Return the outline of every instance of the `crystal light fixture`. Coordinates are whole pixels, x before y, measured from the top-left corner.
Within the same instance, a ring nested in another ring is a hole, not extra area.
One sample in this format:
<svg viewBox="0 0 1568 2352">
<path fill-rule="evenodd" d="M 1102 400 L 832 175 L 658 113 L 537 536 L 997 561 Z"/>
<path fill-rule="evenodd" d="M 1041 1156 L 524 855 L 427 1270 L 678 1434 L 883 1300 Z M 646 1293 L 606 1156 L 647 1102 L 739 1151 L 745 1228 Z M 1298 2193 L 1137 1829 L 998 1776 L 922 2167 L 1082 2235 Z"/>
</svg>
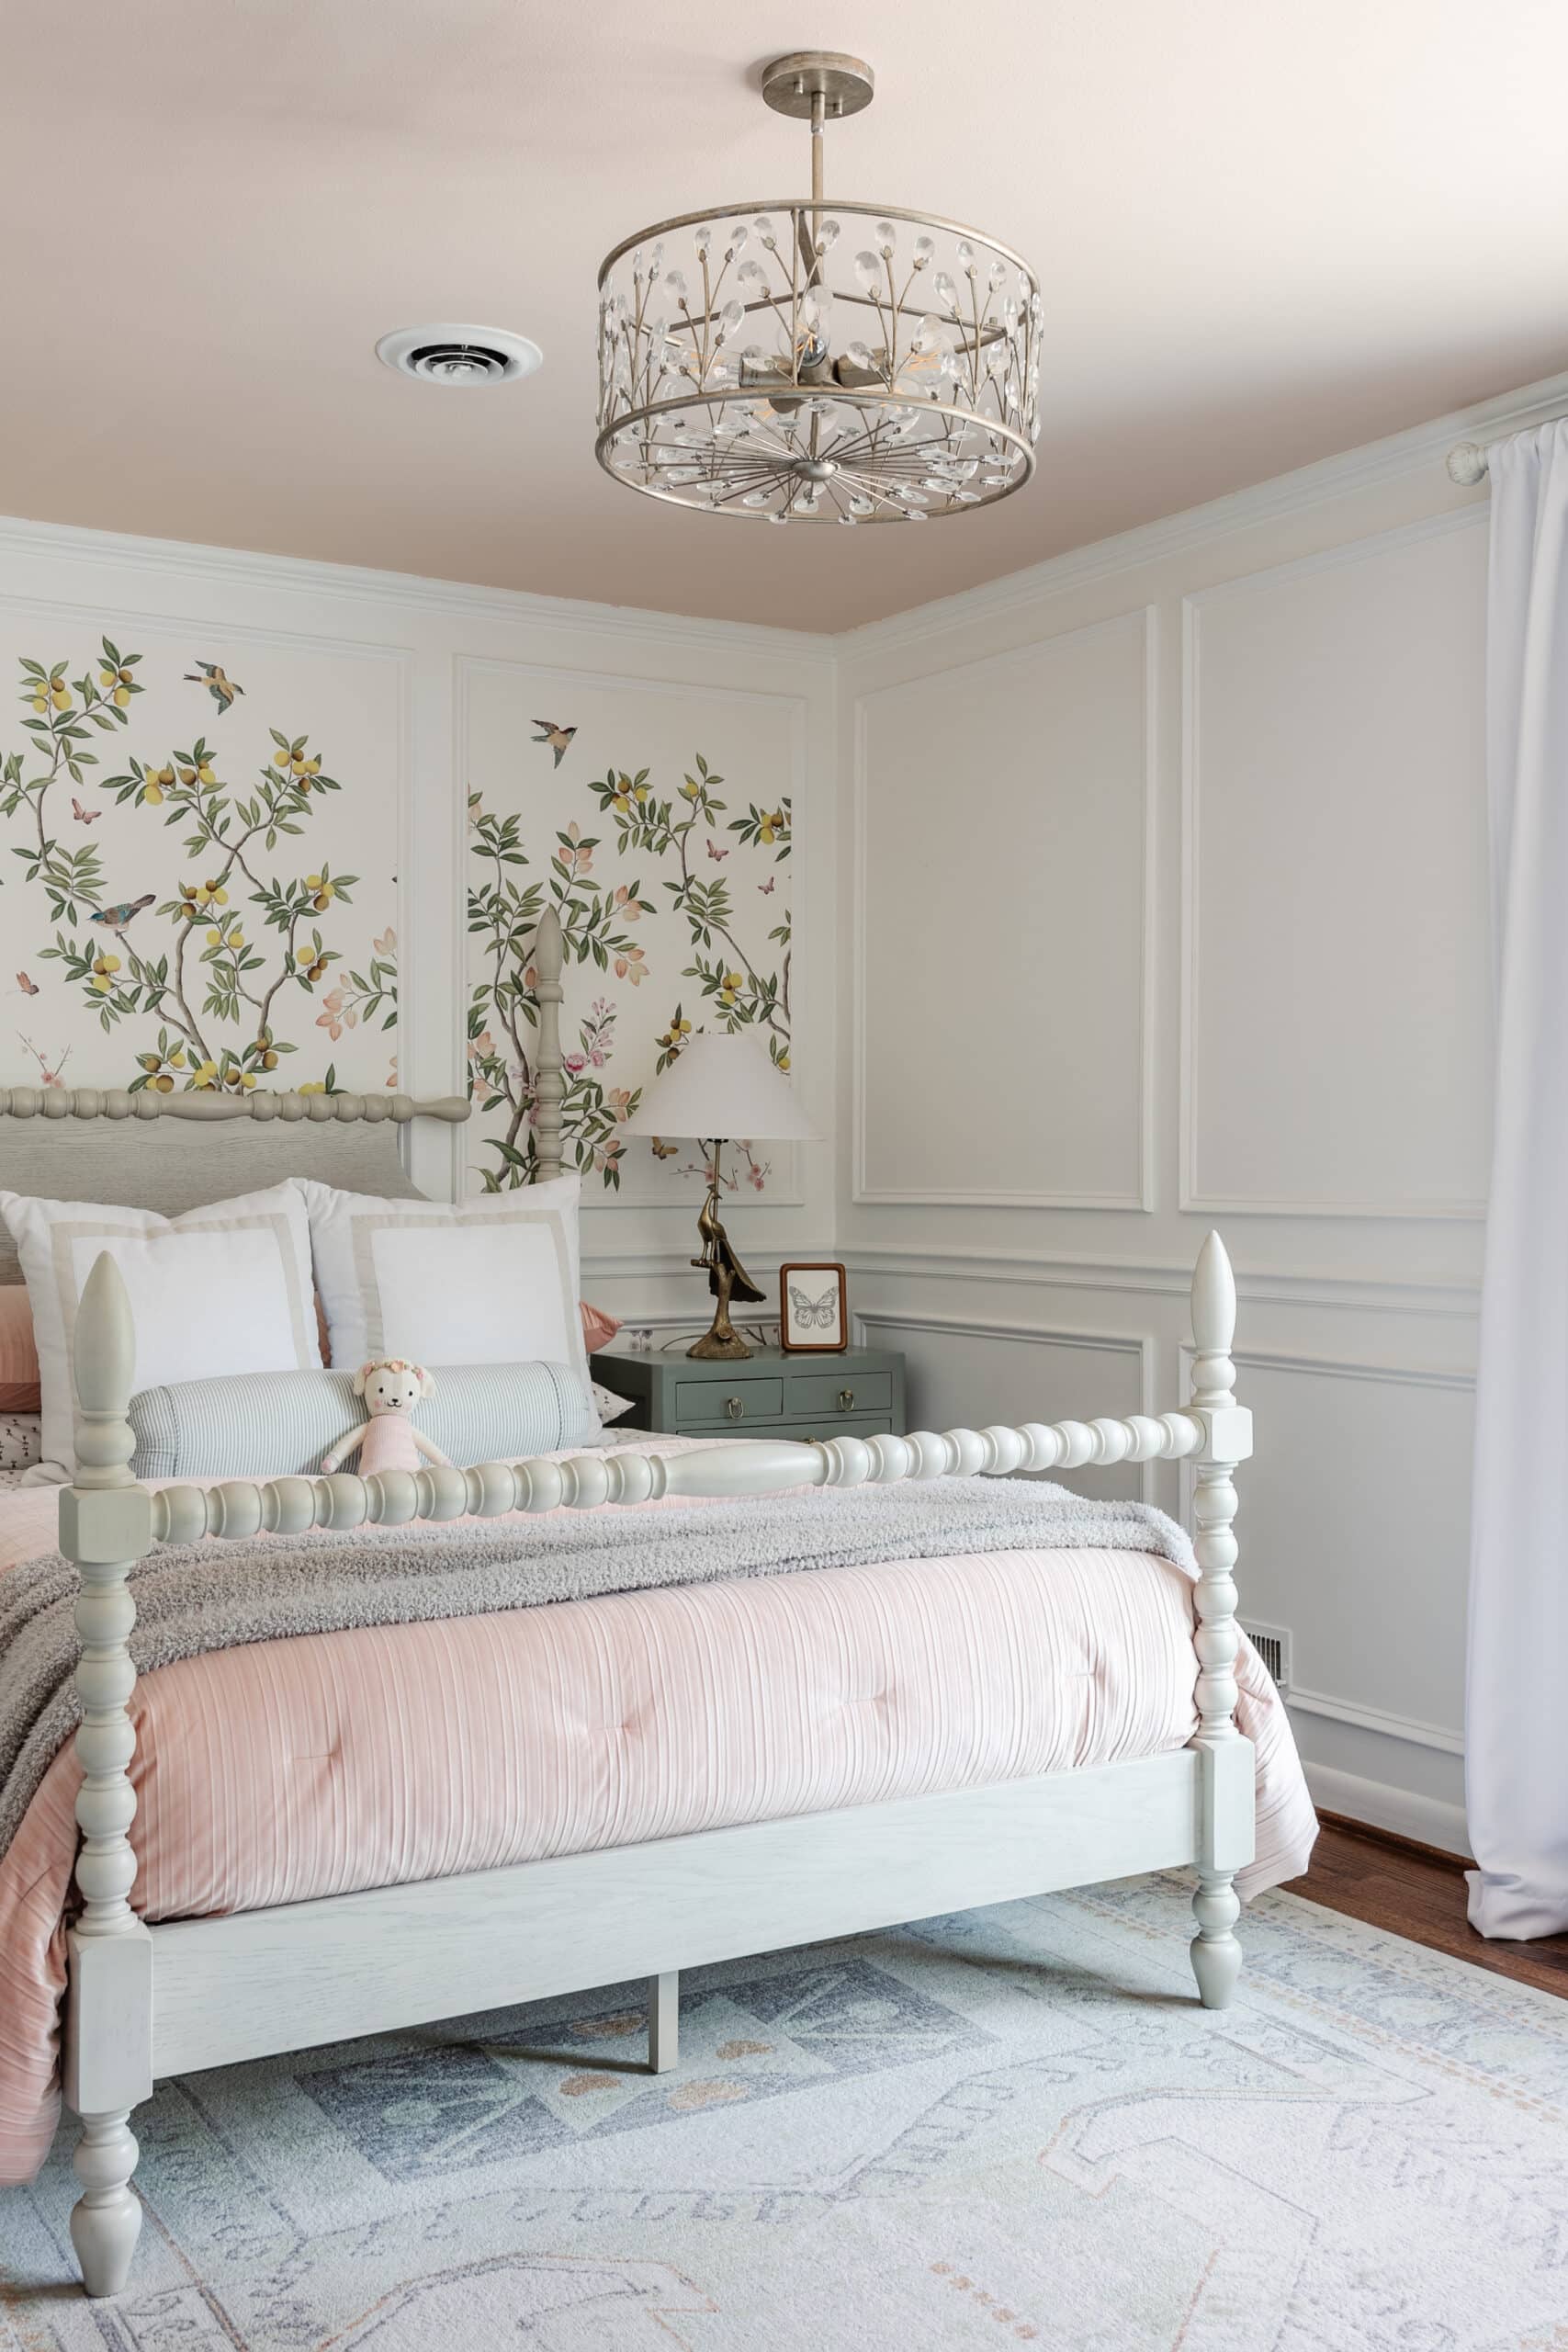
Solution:
<svg viewBox="0 0 1568 2352">
<path fill-rule="evenodd" d="M 852 56 L 810 51 L 778 59 L 764 73 L 762 96 L 772 108 L 811 124 L 811 198 L 741 204 L 685 214 L 623 241 L 599 270 L 599 461 L 615 479 L 648 494 L 700 511 L 786 522 L 917 522 L 987 505 L 1022 487 L 1034 469 L 1042 311 L 1038 280 L 1008 247 L 937 217 L 849 200 L 828 208 L 822 182 L 825 123 L 862 111 L 873 96 L 872 69 Z"/>
</svg>

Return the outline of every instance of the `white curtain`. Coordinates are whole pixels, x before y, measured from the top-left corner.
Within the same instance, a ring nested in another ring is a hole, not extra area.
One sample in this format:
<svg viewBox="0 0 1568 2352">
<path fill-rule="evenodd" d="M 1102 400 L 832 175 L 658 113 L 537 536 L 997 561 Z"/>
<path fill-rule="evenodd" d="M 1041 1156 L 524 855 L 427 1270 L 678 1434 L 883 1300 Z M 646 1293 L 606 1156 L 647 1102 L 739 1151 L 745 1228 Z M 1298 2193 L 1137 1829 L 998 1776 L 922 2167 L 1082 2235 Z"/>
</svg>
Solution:
<svg viewBox="0 0 1568 2352">
<path fill-rule="evenodd" d="M 1481 1329 L 1469 1629 L 1466 1740 L 1469 1827 L 1478 1868 L 1470 1874 L 1470 1919 L 1484 1936 L 1520 1939 L 1568 1929 L 1568 421 L 1516 435 L 1492 449 L 1487 674 L 1487 764 L 1496 996 L 1496 1102 Z"/>
</svg>

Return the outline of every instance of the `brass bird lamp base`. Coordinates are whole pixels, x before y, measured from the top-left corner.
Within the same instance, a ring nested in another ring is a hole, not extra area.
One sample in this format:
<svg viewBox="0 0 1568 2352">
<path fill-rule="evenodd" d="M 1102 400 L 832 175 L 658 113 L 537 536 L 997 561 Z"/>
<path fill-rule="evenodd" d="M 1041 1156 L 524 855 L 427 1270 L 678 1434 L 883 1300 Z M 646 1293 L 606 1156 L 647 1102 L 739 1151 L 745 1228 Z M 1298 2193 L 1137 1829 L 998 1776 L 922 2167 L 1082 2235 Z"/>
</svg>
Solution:
<svg viewBox="0 0 1568 2352">
<path fill-rule="evenodd" d="M 753 1351 L 734 1329 L 729 1317 L 732 1298 L 743 1303 L 760 1303 L 765 1295 L 751 1280 L 728 1240 L 719 1213 L 721 1139 L 714 1139 L 708 1161 L 709 1185 L 697 1220 L 703 1253 L 692 1261 L 694 1266 L 707 1270 L 709 1291 L 717 1303 L 710 1329 L 686 1351 L 689 1358 L 705 1361 L 749 1360 Z"/>
</svg>

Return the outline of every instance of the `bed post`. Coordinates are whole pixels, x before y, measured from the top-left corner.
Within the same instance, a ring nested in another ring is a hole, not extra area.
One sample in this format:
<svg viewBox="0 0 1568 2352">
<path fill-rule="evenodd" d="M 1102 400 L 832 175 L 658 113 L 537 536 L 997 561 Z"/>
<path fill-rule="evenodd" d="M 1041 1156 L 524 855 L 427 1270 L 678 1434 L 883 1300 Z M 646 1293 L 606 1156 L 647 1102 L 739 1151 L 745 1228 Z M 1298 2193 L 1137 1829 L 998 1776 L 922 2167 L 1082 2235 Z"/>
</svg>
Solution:
<svg viewBox="0 0 1568 2352">
<path fill-rule="evenodd" d="M 1235 1368 L 1230 1357 L 1235 1320 L 1235 1289 L 1230 1263 L 1217 1232 L 1210 1232 L 1197 1261 L 1191 1295 L 1194 1349 L 1191 1408 L 1205 1434 L 1196 1458 L 1195 1549 L 1199 1568 L 1194 1640 L 1199 1664 L 1195 1695 L 1200 1723 L 1192 1743 L 1201 1753 L 1202 1778 L 1198 1891 L 1192 1902 L 1198 1930 L 1190 1948 L 1201 2004 L 1216 2010 L 1228 2005 L 1241 1967 L 1242 1951 L 1234 1931 L 1240 1906 L 1233 1886 L 1235 1871 L 1253 1856 L 1255 1796 L 1253 1748 L 1233 1723 L 1236 1693 L 1234 1668 L 1241 1636 L 1235 1620 L 1237 1545 L 1231 1527 L 1238 1503 L 1232 1473 L 1252 1452 L 1250 1413 L 1234 1403 Z"/>
<path fill-rule="evenodd" d="M 128 1835 L 137 1804 L 128 1772 L 136 1747 L 127 1706 L 137 1679 L 128 1646 L 136 1610 L 127 1585 L 129 1570 L 152 1549 L 151 1493 L 130 1476 L 134 1438 L 126 1419 L 134 1370 L 134 1334 L 130 1303 L 118 1268 L 107 1251 L 98 1255 L 82 1292 L 75 1327 L 77 1476 L 60 1500 L 60 1548 L 78 1567 L 81 1589 L 75 1613 L 82 1646 L 74 1681 L 83 1713 L 74 1746 L 84 1774 L 74 1813 L 83 1836 L 74 1875 L 84 1907 L 68 1935 L 68 2001 L 63 2059 L 64 2096 L 84 2124 L 73 2162 L 84 2193 L 71 2214 L 71 2233 L 89 2297 L 113 2296 L 124 2287 L 139 2235 L 142 2208 L 129 2185 L 140 2153 L 128 2121 L 131 2109 L 152 2093 L 152 1939 L 128 1901 L 138 1866 Z"/>
<path fill-rule="evenodd" d="M 541 1182 L 561 1173 L 562 1105 L 565 1089 L 559 1030 L 559 1010 L 563 994 L 561 980 L 564 955 L 560 921 L 554 909 L 547 907 L 539 921 L 534 945 L 538 1038 L 535 1078 L 536 1109 L 536 1177 Z"/>
</svg>

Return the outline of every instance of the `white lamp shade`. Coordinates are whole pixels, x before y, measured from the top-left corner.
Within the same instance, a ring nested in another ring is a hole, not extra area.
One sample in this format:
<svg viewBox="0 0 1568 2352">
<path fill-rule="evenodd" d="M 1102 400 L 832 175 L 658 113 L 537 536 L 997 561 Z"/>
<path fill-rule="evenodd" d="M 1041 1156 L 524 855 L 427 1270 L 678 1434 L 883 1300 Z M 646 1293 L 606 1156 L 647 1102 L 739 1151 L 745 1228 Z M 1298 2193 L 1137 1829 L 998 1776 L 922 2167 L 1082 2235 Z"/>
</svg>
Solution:
<svg viewBox="0 0 1568 2352">
<path fill-rule="evenodd" d="M 645 1089 L 637 1113 L 618 1130 L 623 1136 L 785 1141 L 814 1139 L 789 1080 L 779 1071 L 756 1035 L 742 1033 L 703 1032 L 691 1037 L 677 1060 Z"/>
</svg>

